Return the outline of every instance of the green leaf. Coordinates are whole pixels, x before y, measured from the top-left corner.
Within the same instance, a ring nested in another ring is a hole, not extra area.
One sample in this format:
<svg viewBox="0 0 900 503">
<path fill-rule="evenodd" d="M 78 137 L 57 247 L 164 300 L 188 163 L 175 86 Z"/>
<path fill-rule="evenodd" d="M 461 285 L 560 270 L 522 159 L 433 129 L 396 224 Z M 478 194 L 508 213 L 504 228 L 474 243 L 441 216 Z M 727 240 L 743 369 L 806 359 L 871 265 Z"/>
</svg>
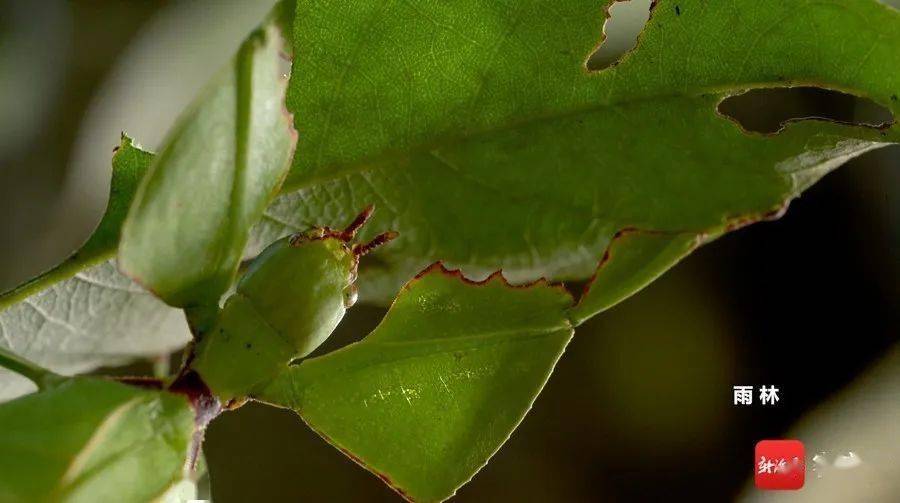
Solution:
<svg viewBox="0 0 900 503">
<path fill-rule="evenodd" d="M 194 428 L 194 411 L 185 397 L 164 392 L 145 390 L 98 379 L 76 378 L 50 389 L 0 405 L 0 500 L 15 502 L 49 501 L 86 502 L 106 501 L 129 502 L 151 501 L 177 490 L 184 493 L 188 462 Z"/>
<path fill-rule="evenodd" d="M 380 325 L 364 340 L 324 356 L 308 360 L 290 368 L 258 395 L 261 400 L 296 410 L 313 429 L 360 464 L 376 474 L 407 498 L 418 501 L 438 501 L 450 496 L 486 463 L 521 421 L 545 383 L 573 333 L 565 313 L 573 301 L 563 289 L 543 283 L 511 288 L 499 274 L 475 284 L 437 265 L 427 270 L 405 287 Z"/>
<path fill-rule="evenodd" d="M 117 247 L 121 226 L 136 188 L 150 161 L 151 155 L 135 147 L 131 139 L 124 136 L 112 160 L 113 168 L 109 202 L 105 213 L 95 231 L 83 246 L 57 267 L 0 296 L 0 348 L 5 348 L 54 371 L 66 374 L 88 371 L 100 366 L 120 364 L 135 358 L 167 354 L 184 345 L 189 338 L 180 312 L 170 308 L 117 272 L 113 258 Z M 23 379 L 0 368 L 0 400 L 14 397 L 33 388 Z"/>
<path fill-rule="evenodd" d="M 577 305 L 571 309 L 569 315 L 576 326 L 627 298 L 654 280 L 665 271 L 699 246 L 705 237 L 689 233 L 679 234 L 650 232 L 631 229 L 617 234 L 601 260 L 596 273 L 589 283 Z"/>
<path fill-rule="evenodd" d="M 885 130 L 815 121 L 792 122 L 778 135 L 747 134 L 715 109 L 723 98 L 750 88 L 808 85 L 840 90 L 867 98 L 900 113 L 900 50 L 900 13 L 873 0 L 800 3 L 777 0 L 660 0 L 636 48 L 617 65 L 601 71 L 587 71 L 584 64 L 600 39 L 607 0 L 510 0 L 504 1 L 318 2 L 300 0 L 294 26 L 295 61 L 287 99 L 301 139 L 284 194 L 268 210 L 256 233 L 259 244 L 314 224 L 338 225 L 368 202 L 380 207 L 371 229 L 398 229 L 400 240 L 375 254 L 375 265 L 361 270 L 362 298 L 390 299 L 400 284 L 426 264 L 441 259 L 474 275 L 500 268 L 513 280 L 588 278 L 617 232 L 631 227 L 654 232 L 716 235 L 777 212 L 813 182 L 850 158 L 900 139 L 898 125 Z"/>
<path fill-rule="evenodd" d="M 222 71 L 173 128 L 160 152 L 154 159 L 138 191 L 123 229 L 119 255 L 120 269 L 172 306 L 184 307 L 216 305 L 221 295 L 231 284 L 243 254 L 248 232 L 277 191 L 287 172 L 296 137 L 283 107 L 284 85 L 280 56 L 281 34 L 274 24 L 258 30 L 245 41 L 231 65 Z"/>
<path fill-rule="evenodd" d="M 112 161 L 112 176 L 108 204 L 99 224 L 87 241 L 61 264 L 33 279 L 0 296 L 0 309 L 16 303 L 53 284 L 73 276 L 76 272 L 101 263 L 112 257 L 118 245 L 122 225 L 135 192 L 151 161 L 152 155 L 135 146 L 132 139 L 123 134 L 120 145 L 115 149 Z"/>
</svg>

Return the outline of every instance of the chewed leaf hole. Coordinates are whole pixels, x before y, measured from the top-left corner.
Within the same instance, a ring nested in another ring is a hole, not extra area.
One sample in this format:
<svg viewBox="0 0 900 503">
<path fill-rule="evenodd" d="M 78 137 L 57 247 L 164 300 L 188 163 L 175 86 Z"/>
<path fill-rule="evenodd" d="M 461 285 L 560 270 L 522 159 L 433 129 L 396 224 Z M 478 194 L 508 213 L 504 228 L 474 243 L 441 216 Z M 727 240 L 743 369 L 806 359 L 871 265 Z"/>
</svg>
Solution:
<svg viewBox="0 0 900 503">
<path fill-rule="evenodd" d="M 792 88 L 772 88 L 751 90 L 722 100 L 717 108 L 719 113 L 735 121 L 747 132 L 770 134 L 779 132 L 790 122 L 805 120 L 821 120 L 877 128 L 882 128 L 893 124 L 894 118 L 890 110 L 868 99 L 837 91 L 814 87 L 796 87 Z"/>
<path fill-rule="evenodd" d="M 589 71 L 598 71 L 617 64 L 622 57 L 636 46 L 638 36 L 648 21 L 653 0 L 616 0 L 607 11 L 607 18 L 603 28 L 603 36 L 598 47 L 590 56 L 585 65 Z"/>
</svg>

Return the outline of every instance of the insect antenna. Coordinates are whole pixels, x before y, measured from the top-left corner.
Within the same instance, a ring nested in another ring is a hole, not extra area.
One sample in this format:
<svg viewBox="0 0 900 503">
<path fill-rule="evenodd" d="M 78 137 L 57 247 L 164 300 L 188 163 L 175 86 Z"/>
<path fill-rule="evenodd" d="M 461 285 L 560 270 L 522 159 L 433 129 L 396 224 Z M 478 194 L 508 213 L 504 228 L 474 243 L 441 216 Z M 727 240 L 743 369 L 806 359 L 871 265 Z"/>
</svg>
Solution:
<svg viewBox="0 0 900 503">
<path fill-rule="evenodd" d="M 398 237 L 399 233 L 395 231 L 389 231 L 380 234 L 367 243 L 355 245 L 352 250 L 354 254 L 358 257 L 364 256 L 379 247 Z"/>
<path fill-rule="evenodd" d="M 352 240 L 361 227 L 363 227 L 371 217 L 374 210 L 374 205 L 368 205 L 340 234 L 341 238 L 347 241 Z"/>
</svg>

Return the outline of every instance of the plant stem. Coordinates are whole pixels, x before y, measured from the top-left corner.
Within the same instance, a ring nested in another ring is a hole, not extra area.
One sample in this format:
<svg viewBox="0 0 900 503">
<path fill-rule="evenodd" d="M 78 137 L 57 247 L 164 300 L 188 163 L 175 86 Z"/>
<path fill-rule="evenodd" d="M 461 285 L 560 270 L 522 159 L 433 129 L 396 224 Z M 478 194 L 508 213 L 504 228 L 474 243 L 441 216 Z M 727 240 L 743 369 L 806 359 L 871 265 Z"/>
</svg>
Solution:
<svg viewBox="0 0 900 503">
<path fill-rule="evenodd" d="M 65 378 L 39 366 L 19 356 L 4 348 L 0 347 L 0 366 L 23 376 L 27 378 L 36 384 L 39 390 L 44 390 L 64 380 Z"/>
</svg>

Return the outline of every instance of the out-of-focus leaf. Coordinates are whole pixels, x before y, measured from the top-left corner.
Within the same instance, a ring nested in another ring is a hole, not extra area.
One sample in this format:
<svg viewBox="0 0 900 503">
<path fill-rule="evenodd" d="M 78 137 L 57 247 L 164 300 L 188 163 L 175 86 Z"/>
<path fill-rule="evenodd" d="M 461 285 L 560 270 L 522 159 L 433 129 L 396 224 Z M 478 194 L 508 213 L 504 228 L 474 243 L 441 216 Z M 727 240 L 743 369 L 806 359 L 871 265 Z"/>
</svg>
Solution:
<svg viewBox="0 0 900 503">
<path fill-rule="evenodd" d="M 145 502 L 169 495 L 175 487 L 183 493 L 188 474 L 188 460 L 194 428 L 194 411 L 185 397 L 160 391 L 144 390 L 109 381 L 85 378 L 75 378 L 53 388 L 0 405 L 0 496 L 0 500 L 15 502 L 54 501 L 79 502 Z"/>
<path fill-rule="evenodd" d="M 299 0 L 294 29 L 295 61 L 287 99 L 301 139 L 284 195 L 269 208 L 256 233 L 261 245 L 296 229 L 345 221 L 361 206 L 373 202 L 380 207 L 372 227 L 397 229 L 401 237 L 395 244 L 375 254 L 376 262 L 360 272 L 363 298 L 390 299 L 400 284 L 426 264 L 439 258 L 474 275 L 501 267 L 512 280 L 588 278 L 616 233 L 629 227 L 655 232 L 715 235 L 774 213 L 821 176 L 856 155 L 900 139 L 900 127 L 881 129 L 814 121 L 791 123 L 777 135 L 749 134 L 715 110 L 722 99 L 750 88 L 807 85 L 847 91 L 900 112 L 900 50 L 900 13 L 874 0 L 800 3 L 779 0 L 659 1 L 634 51 L 613 68 L 588 72 L 584 64 L 600 39 L 605 9 L 612 1 L 572 0 L 461 1 L 450 5 L 438 0 L 407 2 L 318 2 Z M 671 265 L 657 260 L 659 271 Z"/>
<path fill-rule="evenodd" d="M 199 496 L 198 484 L 191 478 L 186 478 L 174 484 L 161 496 L 156 500 L 162 503 L 185 503 L 197 500 Z"/>
<path fill-rule="evenodd" d="M 478 285 L 435 265 L 405 287 L 380 325 L 364 340 L 324 356 L 291 367 L 258 395 L 261 400 L 296 410 L 311 427 L 354 460 L 376 474 L 404 496 L 417 501 L 437 501 L 449 497 L 487 462 L 520 422 L 542 388 L 573 332 L 565 314 L 573 300 L 563 289 L 542 283 L 524 287 L 510 287 L 498 274 Z"/>
<path fill-rule="evenodd" d="M 276 26 L 288 41 L 293 33 L 293 26 L 296 9 L 296 0 L 279 0 L 273 7 L 267 18 L 266 23 Z M 287 41 L 282 49 L 286 56 L 292 57 L 293 49 L 293 44 Z"/>
<path fill-rule="evenodd" d="M 120 364 L 136 357 L 155 356 L 171 352 L 182 346 L 189 338 L 181 313 L 168 307 L 116 270 L 116 262 L 112 260 L 118 247 L 122 226 L 138 188 L 154 157 L 134 146 L 132 140 L 124 135 L 113 159 L 113 176 L 108 207 L 97 229 L 82 247 L 60 265 L 0 296 L 0 345 L 59 373 L 70 374 L 88 371 L 100 366 Z M 266 35 L 256 34 L 245 45 L 236 62 L 251 65 L 242 72 L 233 69 L 233 78 L 223 77 L 234 93 L 238 74 L 251 77 L 250 86 L 265 84 L 264 91 L 248 93 L 250 110 L 242 116 L 253 131 L 262 124 L 286 122 L 282 112 L 283 89 L 278 81 L 279 75 L 272 65 L 277 64 L 277 30 L 290 29 L 288 11 L 292 13 L 293 1 L 279 3 L 266 22 Z M 291 152 L 285 149 L 283 136 L 273 135 L 254 144 L 241 155 L 246 162 L 255 166 L 266 159 L 283 155 L 285 164 Z M 34 388 L 25 380 L 0 368 L 0 400 L 11 398 Z M 211 135 L 221 133 L 226 123 L 209 123 Z M 272 185 L 269 196 L 279 181 L 278 173 L 262 183 Z M 235 106 L 221 114 L 225 118 L 240 114 Z M 267 80 L 254 79 L 265 70 L 273 70 Z M 266 57 L 254 58 L 247 51 L 264 52 Z M 278 87 L 280 94 L 273 98 L 270 94 L 272 86 Z M 211 94 L 229 92 L 214 85 Z M 237 133 L 233 131 L 231 137 L 219 140 L 235 142 Z M 210 146 L 194 144 L 189 148 L 202 150 Z M 188 206 L 195 209 L 197 203 L 192 200 Z"/>
<path fill-rule="evenodd" d="M 0 295 L 0 345 L 51 370 L 66 374 L 88 371 L 99 366 L 119 364 L 135 358 L 155 356 L 176 350 L 189 339 L 181 313 L 166 306 L 117 271 L 112 257 L 117 247 L 121 226 L 136 188 L 152 157 L 134 146 L 131 139 L 124 136 L 113 158 L 113 173 L 108 207 L 97 229 L 83 246 L 60 265 L 9 292 Z M 22 378 L 0 368 L 0 400 L 11 398 L 33 388 Z"/>
<path fill-rule="evenodd" d="M 283 104 L 285 82 L 280 67 L 281 33 L 275 25 L 268 25 L 254 33 L 245 41 L 231 65 L 222 71 L 174 127 L 138 189 L 123 230 L 119 253 L 120 269 L 170 304 L 179 307 L 215 305 L 231 283 L 243 254 L 249 230 L 277 191 L 287 172 L 296 138 Z"/>
</svg>

